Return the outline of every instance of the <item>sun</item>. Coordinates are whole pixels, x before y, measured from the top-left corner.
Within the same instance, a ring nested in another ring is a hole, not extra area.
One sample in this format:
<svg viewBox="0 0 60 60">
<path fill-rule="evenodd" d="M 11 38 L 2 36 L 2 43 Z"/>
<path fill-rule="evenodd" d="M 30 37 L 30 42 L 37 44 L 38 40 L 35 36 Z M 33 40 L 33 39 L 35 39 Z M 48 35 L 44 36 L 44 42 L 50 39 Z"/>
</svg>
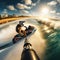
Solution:
<svg viewBox="0 0 60 60">
<path fill-rule="evenodd" d="M 45 15 L 49 14 L 49 10 L 46 6 L 45 8 L 42 8 L 41 11 L 42 14 Z"/>
<path fill-rule="evenodd" d="M 50 16 L 50 12 L 51 8 L 47 6 L 43 6 L 39 8 L 39 15 L 40 19 L 44 19 L 42 20 L 48 21 Z"/>
</svg>

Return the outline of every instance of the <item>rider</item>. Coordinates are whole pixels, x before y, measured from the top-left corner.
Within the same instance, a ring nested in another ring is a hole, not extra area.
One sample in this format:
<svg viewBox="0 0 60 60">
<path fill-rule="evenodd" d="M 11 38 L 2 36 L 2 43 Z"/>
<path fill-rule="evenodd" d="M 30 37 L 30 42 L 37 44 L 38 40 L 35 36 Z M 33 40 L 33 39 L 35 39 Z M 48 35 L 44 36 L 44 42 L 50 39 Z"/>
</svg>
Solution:
<svg viewBox="0 0 60 60">
<path fill-rule="evenodd" d="M 23 36 L 23 38 L 30 34 L 32 30 L 30 30 L 34 28 L 31 26 L 28 27 L 24 26 L 23 22 L 24 24 L 24 21 L 20 21 L 18 25 L 16 27 L 16 31 L 18 34 L 14 36 L 13 41 L 13 43 L 15 43 L 19 40 L 22 39 Z"/>
<path fill-rule="evenodd" d="M 20 36 L 26 36 L 26 28 L 23 23 L 25 22 L 20 21 L 20 22 L 16 27 L 16 32 L 20 34 Z"/>
<path fill-rule="evenodd" d="M 13 43 L 16 43 L 20 38 L 21 40 L 21 38 L 26 36 L 26 30 L 25 32 L 26 27 L 24 27 L 23 21 L 22 23 L 20 22 L 16 27 L 16 31 L 18 34 L 14 36 L 13 41 Z"/>
<path fill-rule="evenodd" d="M 34 27 L 29 25 L 28 29 L 26 26 L 25 27 L 23 23 L 26 21 L 20 21 L 18 25 L 16 27 L 16 32 L 20 34 L 20 36 L 26 36 L 26 35 L 28 32 L 31 33 L 31 29 L 34 29 L 32 28 Z"/>
</svg>

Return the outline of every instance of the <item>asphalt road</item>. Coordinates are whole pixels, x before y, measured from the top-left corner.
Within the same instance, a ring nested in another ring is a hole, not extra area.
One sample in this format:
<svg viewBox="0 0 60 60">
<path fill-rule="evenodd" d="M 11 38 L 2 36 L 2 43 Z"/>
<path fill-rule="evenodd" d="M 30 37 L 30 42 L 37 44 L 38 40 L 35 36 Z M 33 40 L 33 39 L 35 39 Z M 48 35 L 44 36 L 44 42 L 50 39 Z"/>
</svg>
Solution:
<svg viewBox="0 0 60 60">
<path fill-rule="evenodd" d="M 26 19 L 28 20 L 24 20 L 26 21 L 25 25 L 29 25 L 30 24 L 36 27 L 37 31 L 28 39 L 30 43 L 31 43 L 33 48 L 37 53 L 40 59 L 43 60 L 60 60 L 60 31 L 59 26 L 57 29 L 55 24 L 55 26 L 52 26 L 56 29 L 49 28 L 51 27 L 46 25 L 47 24 L 38 23 L 37 20 L 33 19 Z M 20 60 L 21 58 L 21 54 L 23 49 L 24 41 L 23 39 L 22 41 L 20 41 L 14 45 L 9 47 L 2 50 L 0 50 L 0 59 L 3 60 Z M 17 34 L 15 30 L 16 24 L 17 26 L 18 20 L 17 22 L 13 24 L 14 23 L 10 24 L 7 24 L 9 25 L 2 28 L 0 28 L 1 29 L 0 32 L 1 33 L 0 36 L 0 46 L 5 45 L 7 43 L 12 41 L 12 38 L 15 37 L 13 36 Z M 8 32 L 10 33 L 7 33 Z"/>
<path fill-rule="evenodd" d="M 35 26 L 37 30 L 34 34 L 35 35 L 33 35 L 28 39 L 30 43 L 31 43 L 33 48 L 37 53 L 40 59 L 43 60 L 45 50 L 46 46 L 44 38 L 43 39 L 41 32 L 40 34 L 40 30 L 39 25 L 35 19 L 27 19 L 25 25 L 30 25 L 28 24 Z M 23 48 L 24 40 L 23 40 L 19 42 L 14 45 L 4 49 L 0 50 L 0 59 L 3 60 L 20 60 L 21 59 L 21 55 Z M 6 26 L 3 28 L 1 28 L 0 34 L 1 32 L 0 37 L 0 46 L 2 46 L 12 41 L 12 40 L 15 34 L 16 35 L 17 34 L 15 30 L 15 28 L 18 22 L 14 23 L 15 24 L 11 23 L 13 24 L 8 24 L 8 26 Z"/>
</svg>

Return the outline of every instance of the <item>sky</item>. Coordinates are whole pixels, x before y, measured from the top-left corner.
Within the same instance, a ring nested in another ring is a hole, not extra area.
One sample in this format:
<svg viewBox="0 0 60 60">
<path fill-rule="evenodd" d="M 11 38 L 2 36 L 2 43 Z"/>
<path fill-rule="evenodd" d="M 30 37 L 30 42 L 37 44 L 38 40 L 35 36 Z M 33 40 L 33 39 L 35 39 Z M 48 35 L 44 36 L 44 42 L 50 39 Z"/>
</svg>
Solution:
<svg viewBox="0 0 60 60">
<path fill-rule="evenodd" d="M 49 16 L 53 17 L 51 16 L 56 17 L 60 17 L 60 0 L 0 0 L 0 14 L 5 14 L 3 13 L 11 14 L 24 15 L 29 15 L 42 16 Z"/>
</svg>

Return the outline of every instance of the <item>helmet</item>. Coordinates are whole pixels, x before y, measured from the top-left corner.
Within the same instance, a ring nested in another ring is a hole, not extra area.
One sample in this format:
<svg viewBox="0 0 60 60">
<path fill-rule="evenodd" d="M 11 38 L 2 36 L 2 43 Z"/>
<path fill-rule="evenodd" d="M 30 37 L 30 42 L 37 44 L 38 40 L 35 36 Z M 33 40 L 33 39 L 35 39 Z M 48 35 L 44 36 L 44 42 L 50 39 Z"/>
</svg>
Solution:
<svg viewBox="0 0 60 60">
<path fill-rule="evenodd" d="M 23 23 L 26 21 L 19 21 L 19 23 L 22 27 L 23 26 L 25 25 Z"/>
<path fill-rule="evenodd" d="M 19 24 L 16 26 L 16 32 L 19 33 L 19 32 L 18 28 L 22 26 Z"/>
</svg>

